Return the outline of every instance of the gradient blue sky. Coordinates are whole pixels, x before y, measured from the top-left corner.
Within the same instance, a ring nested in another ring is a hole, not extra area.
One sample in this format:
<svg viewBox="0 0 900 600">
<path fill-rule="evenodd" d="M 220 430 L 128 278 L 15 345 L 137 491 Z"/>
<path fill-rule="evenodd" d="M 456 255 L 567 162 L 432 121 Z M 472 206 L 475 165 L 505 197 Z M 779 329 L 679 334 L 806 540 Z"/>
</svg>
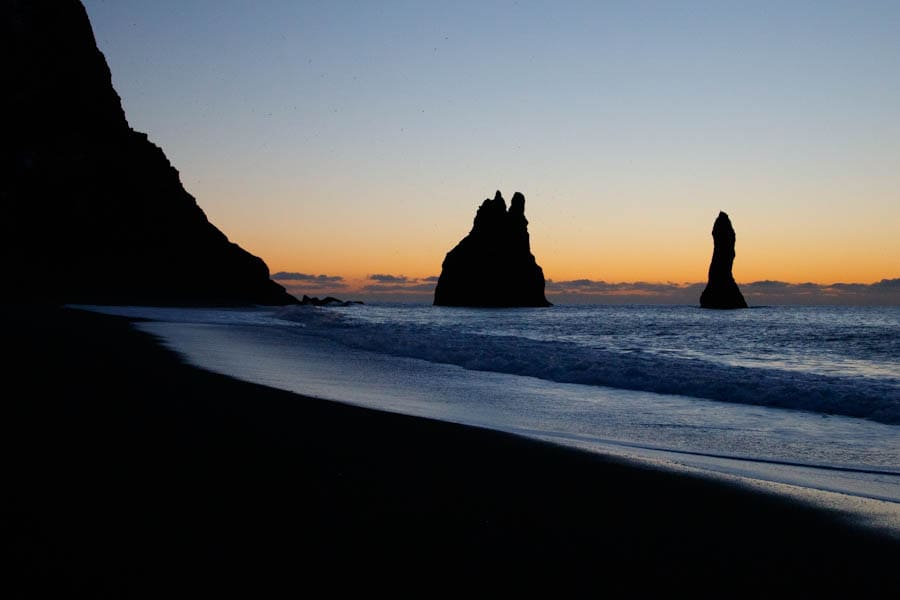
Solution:
<svg viewBox="0 0 900 600">
<path fill-rule="evenodd" d="M 476 206 L 496 190 L 525 193 L 534 253 L 549 279 L 670 282 L 704 281 L 712 247 L 710 229 L 719 209 L 729 213 L 739 236 L 734 274 L 739 282 L 762 280 L 871 283 L 900 273 L 900 2 L 290 2 L 85 0 L 98 43 L 109 63 L 131 125 L 161 145 L 210 219 L 235 241 L 264 258 L 272 270 L 342 277 L 351 290 L 363 286 L 371 274 L 391 274 L 414 282 L 439 273 L 442 257 L 470 228 Z"/>
</svg>

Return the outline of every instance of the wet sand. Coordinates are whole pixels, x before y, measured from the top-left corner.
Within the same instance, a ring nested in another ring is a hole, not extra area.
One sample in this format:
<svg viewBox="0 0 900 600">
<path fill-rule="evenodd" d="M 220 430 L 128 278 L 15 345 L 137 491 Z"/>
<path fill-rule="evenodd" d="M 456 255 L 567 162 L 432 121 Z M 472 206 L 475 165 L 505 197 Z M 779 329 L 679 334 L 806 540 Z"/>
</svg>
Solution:
<svg viewBox="0 0 900 600">
<path fill-rule="evenodd" d="M 381 590 L 427 597 L 452 592 L 483 596 L 486 592 L 635 596 L 681 591 L 708 598 L 760 595 L 888 597 L 900 590 L 900 541 L 856 525 L 840 515 L 718 481 L 667 472 L 490 431 L 359 408 L 249 384 L 188 366 L 125 319 L 67 309 L 7 307 L 3 320 L 6 390 L 0 409 L 3 485 L 0 489 L 0 592 L 6 597 L 125 597 L 314 595 Z"/>
</svg>

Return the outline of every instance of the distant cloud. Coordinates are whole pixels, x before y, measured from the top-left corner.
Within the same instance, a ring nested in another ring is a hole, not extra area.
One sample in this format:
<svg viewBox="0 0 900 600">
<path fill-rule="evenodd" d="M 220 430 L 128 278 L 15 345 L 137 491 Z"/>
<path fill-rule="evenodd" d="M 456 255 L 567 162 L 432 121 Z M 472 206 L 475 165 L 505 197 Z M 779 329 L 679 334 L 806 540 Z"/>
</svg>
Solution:
<svg viewBox="0 0 900 600">
<path fill-rule="evenodd" d="M 383 293 L 388 292 L 433 292 L 436 284 L 429 282 L 423 283 L 395 284 L 387 284 L 377 283 L 364 286 L 361 290 L 365 292 Z"/>
<path fill-rule="evenodd" d="M 421 281 L 438 283 L 439 277 L 440 276 L 431 276 L 423 278 L 422 277 Z"/>
<path fill-rule="evenodd" d="M 885 279 L 874 284 L 844 283 L 827 284 L 805 283 L 791 283 L 767 280 L 738 284 L 749 304 L 877 304 L 900 305 L 900 279 Z M 554 301 L 561 303 L 682 303 L 697 304 L 705 283 L 686 283 L 610 282 L 585 279 L 563 281 L 546 281 L 546 293 Z"/>
<path fill-rule="evenodd" d="M 884 279 L 872 284 L 850 283 L 818 284 L 809 282 L 797 284 L 765 280 L 740 285 L 748 302 L 763 303 L 815 304 L 900 305 L 900 279 Z"/>
<path fill-rule="evenodd" d="M 341 276 L 315 275 L 295 272 L 288 272 L 280 271 L 271 276 L 272 280 L 288 281 L 286 280 L 301 281 L 330 282 L 339 282 L 345 279 Z"/>
<path fill-rule="evenodd" d="M 697 304 L 704 284 L 685 283 L 613 282 L 607 282 L 602 280 L 576 279 L 578 280 L 556 281 L 548 280 L 545 289 L 548 299 L 555 303 L 564 304 L 594 303 L 617 304 Z"/>
<path fill-rule="evenodd" d="M 365 296 L 382 301 L 403 301 L 430 302 L 433 296 L 437 277 L 413 278 L 402 275 L 378 274 L 368 275 L 367 279 L 374 282 L 361 287 L 359 292 Z"/>
<path fill-rule="evenodd" d="M 546 284 L 546 290 L 549 294 L 553 292 L 564 293 L 634 295 L 647 295 L 681 293 L 692 290 L 700 284 L 657 283 L 639 282 L 607 282 L 602 280 L 579 279 L 555 282 L 549 279 Z"/>
<path fill-rule="evenodd" d="M 379 282 L 384 283 L 405 283 L 411 280 L 402 274 L 398 276 L 387 274 L 373 274 L 368 276 L 368 279 Z"/>
<path fill-rule="evenodd" d="M 869 293 L 896 293 L 900 292 L 900 278 L 894 279 L 883 279 L 879 282 L 868 285 L 864 284 L 852 284 L 836 283 L 829 287 L 847 291 Z"/>
<path fill-rule="evenodd" d="M 349 287 L 342 276 L 316 275 L 294 272 L 286 272 L 282 271 L 271 275 L 271 279 L 281 282 L 289 292 L 295 295 L 301 295 L 307 292 L 313 292 L 320 293 L 322 292 L 342 290 Z"/>
</svg>

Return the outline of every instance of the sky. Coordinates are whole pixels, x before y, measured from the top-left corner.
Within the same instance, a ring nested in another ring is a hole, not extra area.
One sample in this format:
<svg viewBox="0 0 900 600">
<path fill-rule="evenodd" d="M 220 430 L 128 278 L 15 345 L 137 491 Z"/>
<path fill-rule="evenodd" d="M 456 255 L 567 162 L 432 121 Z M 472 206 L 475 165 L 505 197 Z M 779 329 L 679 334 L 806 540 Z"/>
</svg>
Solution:
<svg viewBox="0 0 900 600">
<path fill-rule="evenodd" d="M 99 46 L 105 55 L 130 124 L 161 146 L 210 220 L 232 240 L 262 258 L 291 292 L 391 297 L 391 293 L 429 295 L 445 254 L 470 230 L 477 206 L 499 189 L 508 200 L 517 190 L 525 195 L 532 251 L 548 279 L 548 295 L 599 293 L 639 298 L 659 288 L 693 295 L 691 284 L 705 281 L 712 250 L 711 227 L 720 210 L 728 213 L 738 235 L 734 276 L 740 284 L 767 282 L 792 290 L 847 292 L 831 284 L 876 284 L 897 291 L 900 275 L 900 2 L 728 2 L 398 2 L 183 0 L 84 0 Z"/>
</svg>

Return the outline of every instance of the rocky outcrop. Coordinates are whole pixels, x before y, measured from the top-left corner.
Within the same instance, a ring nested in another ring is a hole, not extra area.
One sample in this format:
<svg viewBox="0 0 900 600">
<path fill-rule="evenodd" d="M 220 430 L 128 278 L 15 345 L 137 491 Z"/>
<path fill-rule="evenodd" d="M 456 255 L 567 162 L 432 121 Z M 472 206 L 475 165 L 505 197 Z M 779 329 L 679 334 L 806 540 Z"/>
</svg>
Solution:
<svg viewBox="0 0 900 600">
<path fill-rule="evenodd" d="M 545 282 L 543 272 L 531 252 L 526 219 L 524 215 L 525 196 L 517 192 L 512 196 L 509 211 L 501 194 L 498 190 L 493 199 L 486 199 L 478 209 L 471 232 L 446 255 L 435 291 L 434 304 L 444 306 L 489 307 L 543 307 L 550 306 L 544 295 Z"/>
<path fill-rule="evenodd" d="M 714 251 L 708 274 L 708 283 L 701 295 L 700 302 L 702 308 L 727 309 L 747 308 L 747 305 L 732 275 L 732 269 L 735 256 L 735 246 L 736 236 L 728 215 L 724 212 L 720 212 L 713 226 L 712 234 L 714 241 Z"/>
<path fill-rule="evenodd" d="M 0 147 L 0 262 L 7 302 L 56 302 L 170 304 L 290 304 L 298 301 L 272 280 L 264 262 L 233 243 L 207 219 L 160 148 L 129 127 L 104 57 L 97 47 L 85 8 L 76 0 L 5 0 L 0 7 L 3 84 Z"/>
</svg>

